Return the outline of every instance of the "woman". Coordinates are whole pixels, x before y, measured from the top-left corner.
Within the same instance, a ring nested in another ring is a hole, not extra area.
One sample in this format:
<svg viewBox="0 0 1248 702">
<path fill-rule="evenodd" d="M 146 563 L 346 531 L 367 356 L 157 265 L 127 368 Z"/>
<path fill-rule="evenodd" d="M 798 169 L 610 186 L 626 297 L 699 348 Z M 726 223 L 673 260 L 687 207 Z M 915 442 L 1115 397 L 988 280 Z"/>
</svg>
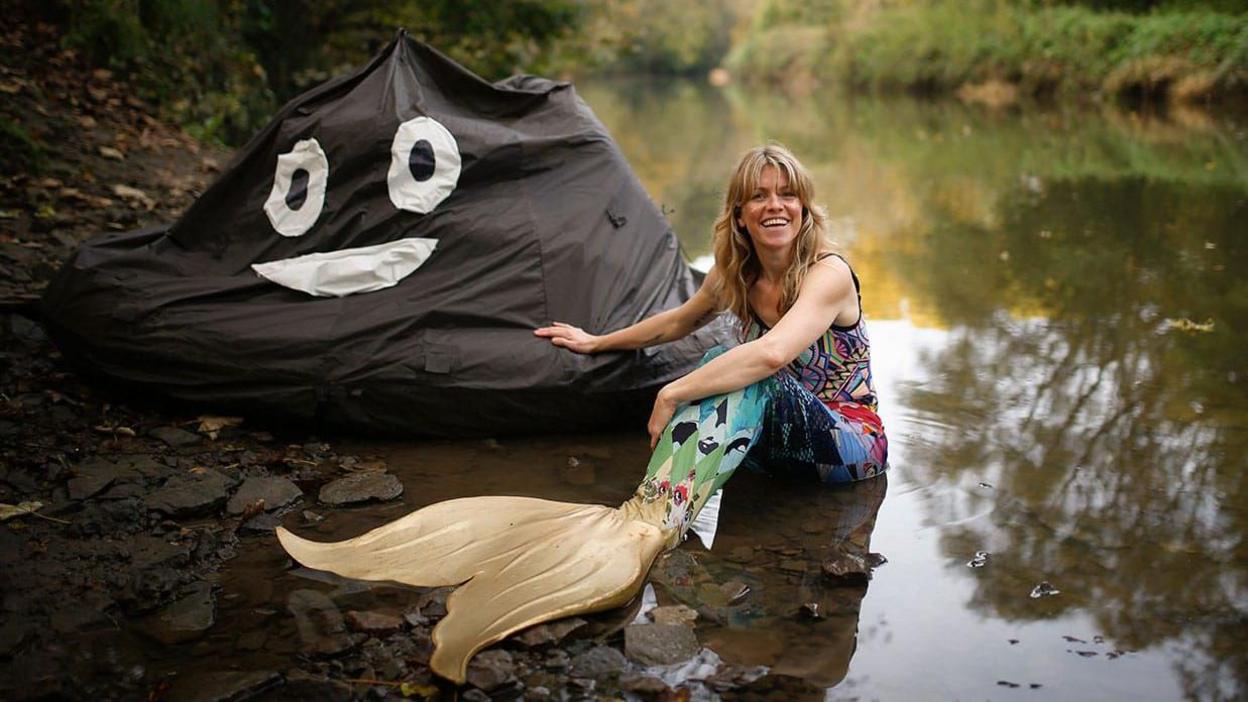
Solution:
<svg viewBox="0 0 1248 702">
<path fill-rule="evenodd" d="M 742 323 L 744 343 L 730 350 L 714 349 L 697 369 L 660 390 L 649 423 L 653 452 L 645 478 L 632 498 L 617 508 L 516 497 L 468 497 L 431 505 L 351 540 L 316 544 L 278 528 L 280 543 L 299 563 L 353 578 L 396 581 L 417 586 L 459 585 L 446 602 L 448 613 L 434 630 L 433 671 L 462 683 L 469 658 L 477 651 L 519 629 L 556 618 L 621 606 L 636 596 L 657 554 L 678 544 L 700 508 L 750 453 L 764 464 L 835 481 L 863 478 L 884 471 L 886 444 L 874 407 L 866 345 L 854 276 L 842 259 L 825 251 L 823 216 L 813 205 L 810 178 L 795 158 L 775 144 L 748 152 L 730 183 L 725 209 L 715 226 L 716 264 L 699 291 L 684 305 L 612 334 L 596 336 L 562 323 L 534 331 L 555 344 L 582 353 L 641 347 L 678 339 L 709 321 L 722 308 L 730 309 Z"/>
<path fill-rule="evenodd" d="M 637 348 L 678 340 L 711 320 L 719 310 L 730 309 L 742 326 L 744 343 L 728 351 L 714 350 L 698 369 L 660 389 L 647 427 L 653 448 L 679 406 L 767 381 L 768 404 L 751 458 L 769 470 L 811 475 L 825 482 L 845 482 L 873 476 L 886 469 L 887 442 L 878 416 L 869 363 L 869 345 L 861 312 L 857 278 L 843 258 L 828 251 L 824 214 L 813 203 L 813 185 L 807 172 L 792 154 L 777 144 L 752 149 L 742 158 L 730 182 L 723 211 L 714 226 L 715 263 L 697 294 L 681 306 L 601 337 L 562 323 L 535 331 L 555 344 L 583 354 Z"/>
</svg>

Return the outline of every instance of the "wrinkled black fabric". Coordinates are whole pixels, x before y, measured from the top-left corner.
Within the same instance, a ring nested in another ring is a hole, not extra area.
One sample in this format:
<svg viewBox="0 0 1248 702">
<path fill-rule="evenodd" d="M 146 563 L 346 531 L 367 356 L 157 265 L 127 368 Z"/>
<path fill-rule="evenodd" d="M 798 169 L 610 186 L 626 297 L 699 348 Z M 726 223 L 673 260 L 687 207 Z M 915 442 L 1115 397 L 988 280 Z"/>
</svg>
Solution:
<svg viewBox="0 0 1248 702">
<path fill-rule="evenodd" d="M 402 33 L 367 66 L 294 99 L 236 155 L 221 177 L 173 225 L 91 239 L 72 256 L 44 295 L 44 313 L 50 332 L 69 360 L 106 379 L 200 405 L 327 426 L 331 429 L 421 435 L 471 435 L 626 426 L 646 414 L 653 389 L 693 368 L 702 352 L 726 336 L 722 324 L 655 350 L 587 356 L 572 354 L 532 335 L 533 329 L 558 319 L 598 333 L 617 329 L 689 299 L 698 282 L 681 257 L 676 238 L 603 127 L 569 85 L 524 75 L 491 84 Z M 249 269 L 252 264 L 317 252 L 372 245 L 407 237 L 437 238 L 437 250 L 421 268 L 392 288 L 340 298 L 316 298 L 266 281 Z M 434 118 L 455 135 L 463 161 L 456 190 L 427 215 L 398 210 L 389 200 L 386 179 L 392 139 L 399 124 L 421 114 Z M 317 138 L 331 163 L 324 209 L 311 231 L 295 239 L 277 235 L 264 212 L 278 155 L 311 136 Z"/>
</svg>

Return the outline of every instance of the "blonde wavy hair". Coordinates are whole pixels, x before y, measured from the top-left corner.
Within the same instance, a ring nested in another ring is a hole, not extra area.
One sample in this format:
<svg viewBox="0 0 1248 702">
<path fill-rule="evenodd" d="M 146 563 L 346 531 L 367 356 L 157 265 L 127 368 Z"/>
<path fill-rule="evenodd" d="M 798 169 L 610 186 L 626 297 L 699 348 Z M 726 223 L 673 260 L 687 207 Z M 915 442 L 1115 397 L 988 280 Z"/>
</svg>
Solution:
<svg viewBox="0 0 1248 702">
<path fill-rule="evenodd" d="M 749 332 L 753 319 L 748 302 L 748 291 L 761 273 L 761 266 L 748 232 L 736 222 L 746 201 L 758 187 L 764 168 L 771 165 L 781 173 L 802 204 L 802 216 L 793 259 L 783 278 L 778 312 L 783 316 L 795 302 L 807 272 L 815 262 L 818 254 L 832 246 L 826 231 L 826 215 L 823 209 L 813 203 L 814 185 L 809 173 L 796 157 L 782 145 L 773 142 L 750 150 L 742 157 L 729 182 L 723 209 L 714 222 L 712 241 L 715 263 L 719 276 L 716 292 L 720 305 L 734 314 L 741 322 L 743 336 Z"/>
</svg>

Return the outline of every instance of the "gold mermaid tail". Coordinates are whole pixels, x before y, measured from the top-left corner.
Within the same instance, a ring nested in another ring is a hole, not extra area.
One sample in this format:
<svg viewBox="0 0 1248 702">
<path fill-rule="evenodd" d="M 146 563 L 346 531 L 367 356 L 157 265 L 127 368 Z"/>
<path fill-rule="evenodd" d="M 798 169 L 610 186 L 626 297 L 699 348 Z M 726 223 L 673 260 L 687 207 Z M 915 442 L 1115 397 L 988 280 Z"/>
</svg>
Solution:
<svg viewBox="0 0 1248 702">
<path fill-rule="evenodd" d="M 562 503 L 534 498 L 493 496 L 457 499 L 432 505 L 352 539 L 331 543 L 310 542 L 279 527 L 276 534 L 285 550 L 302 565 L 364 580 L 383 580 L 428 587 L 460 585 L 447 600 L 447 614 L 432 632 L 435 649 L 430 664 L 436 673 L 461 684 L 465 680 L 467 663 L 476 652 L 520 629 L 561 617 L 613 608 L 627 603 L 641 587 L 655 557 L 661 552 L 668 537 L 646 513 L 663 507 L 658 503 L 643 505 L 631 501 L 620 508 Z"/>
<path fill-rule="evenodd" d="M 358 579 L 394 581 L 416 586 L 459 586 L 447 600 L 447 614 L 432 632 L 435 649 L 430 665 L 436 673 L 457 682 L 465 681 L 467 662 L 477 651 L 525 627 L 558 618 L 623 606 L 639 591 L 655 558 L 662 550 L 676 546 L 707 499 L 723 484 L 740 462 L 757 434 L 766 400 L 765 387 L 760 382 L 736 392 L 707 399 L 679 411 L 659 441 L 643 481 L 633 498 L 618 508 L 564 503 L 525 497 L 480 497 L 456 499 L 432 505 L 352 539 L 334 543 L 311 542 L 279 528 L 276 535 L 287 552 L 303 565 Z"/>
</svg>

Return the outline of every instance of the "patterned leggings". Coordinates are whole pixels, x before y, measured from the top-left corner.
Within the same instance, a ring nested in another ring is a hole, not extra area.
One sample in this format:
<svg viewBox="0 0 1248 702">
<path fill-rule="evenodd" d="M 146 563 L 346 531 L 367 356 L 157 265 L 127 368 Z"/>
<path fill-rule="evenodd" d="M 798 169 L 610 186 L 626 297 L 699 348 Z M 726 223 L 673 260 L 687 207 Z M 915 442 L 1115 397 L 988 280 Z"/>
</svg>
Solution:
<svg viewBox="0 0 1248 702">
<path fill-rule="evenodd" d="M 639 491 L 645 501 L 666 500 L 666 525 L 684 531 L 709 497 L 723 485 L 740 464 L 776 475 L 834 483 L 853 482 L 883 473 L 887 467 L 887 440 L 877 414 L 857 403 L 835 403 L 829 407 L 784 370 L 735 392 L 712 396 L 679 408 L 656 446 Z M 717 346 L 702 358 L 703 365 L 726 350 Z"/>
</svg>

